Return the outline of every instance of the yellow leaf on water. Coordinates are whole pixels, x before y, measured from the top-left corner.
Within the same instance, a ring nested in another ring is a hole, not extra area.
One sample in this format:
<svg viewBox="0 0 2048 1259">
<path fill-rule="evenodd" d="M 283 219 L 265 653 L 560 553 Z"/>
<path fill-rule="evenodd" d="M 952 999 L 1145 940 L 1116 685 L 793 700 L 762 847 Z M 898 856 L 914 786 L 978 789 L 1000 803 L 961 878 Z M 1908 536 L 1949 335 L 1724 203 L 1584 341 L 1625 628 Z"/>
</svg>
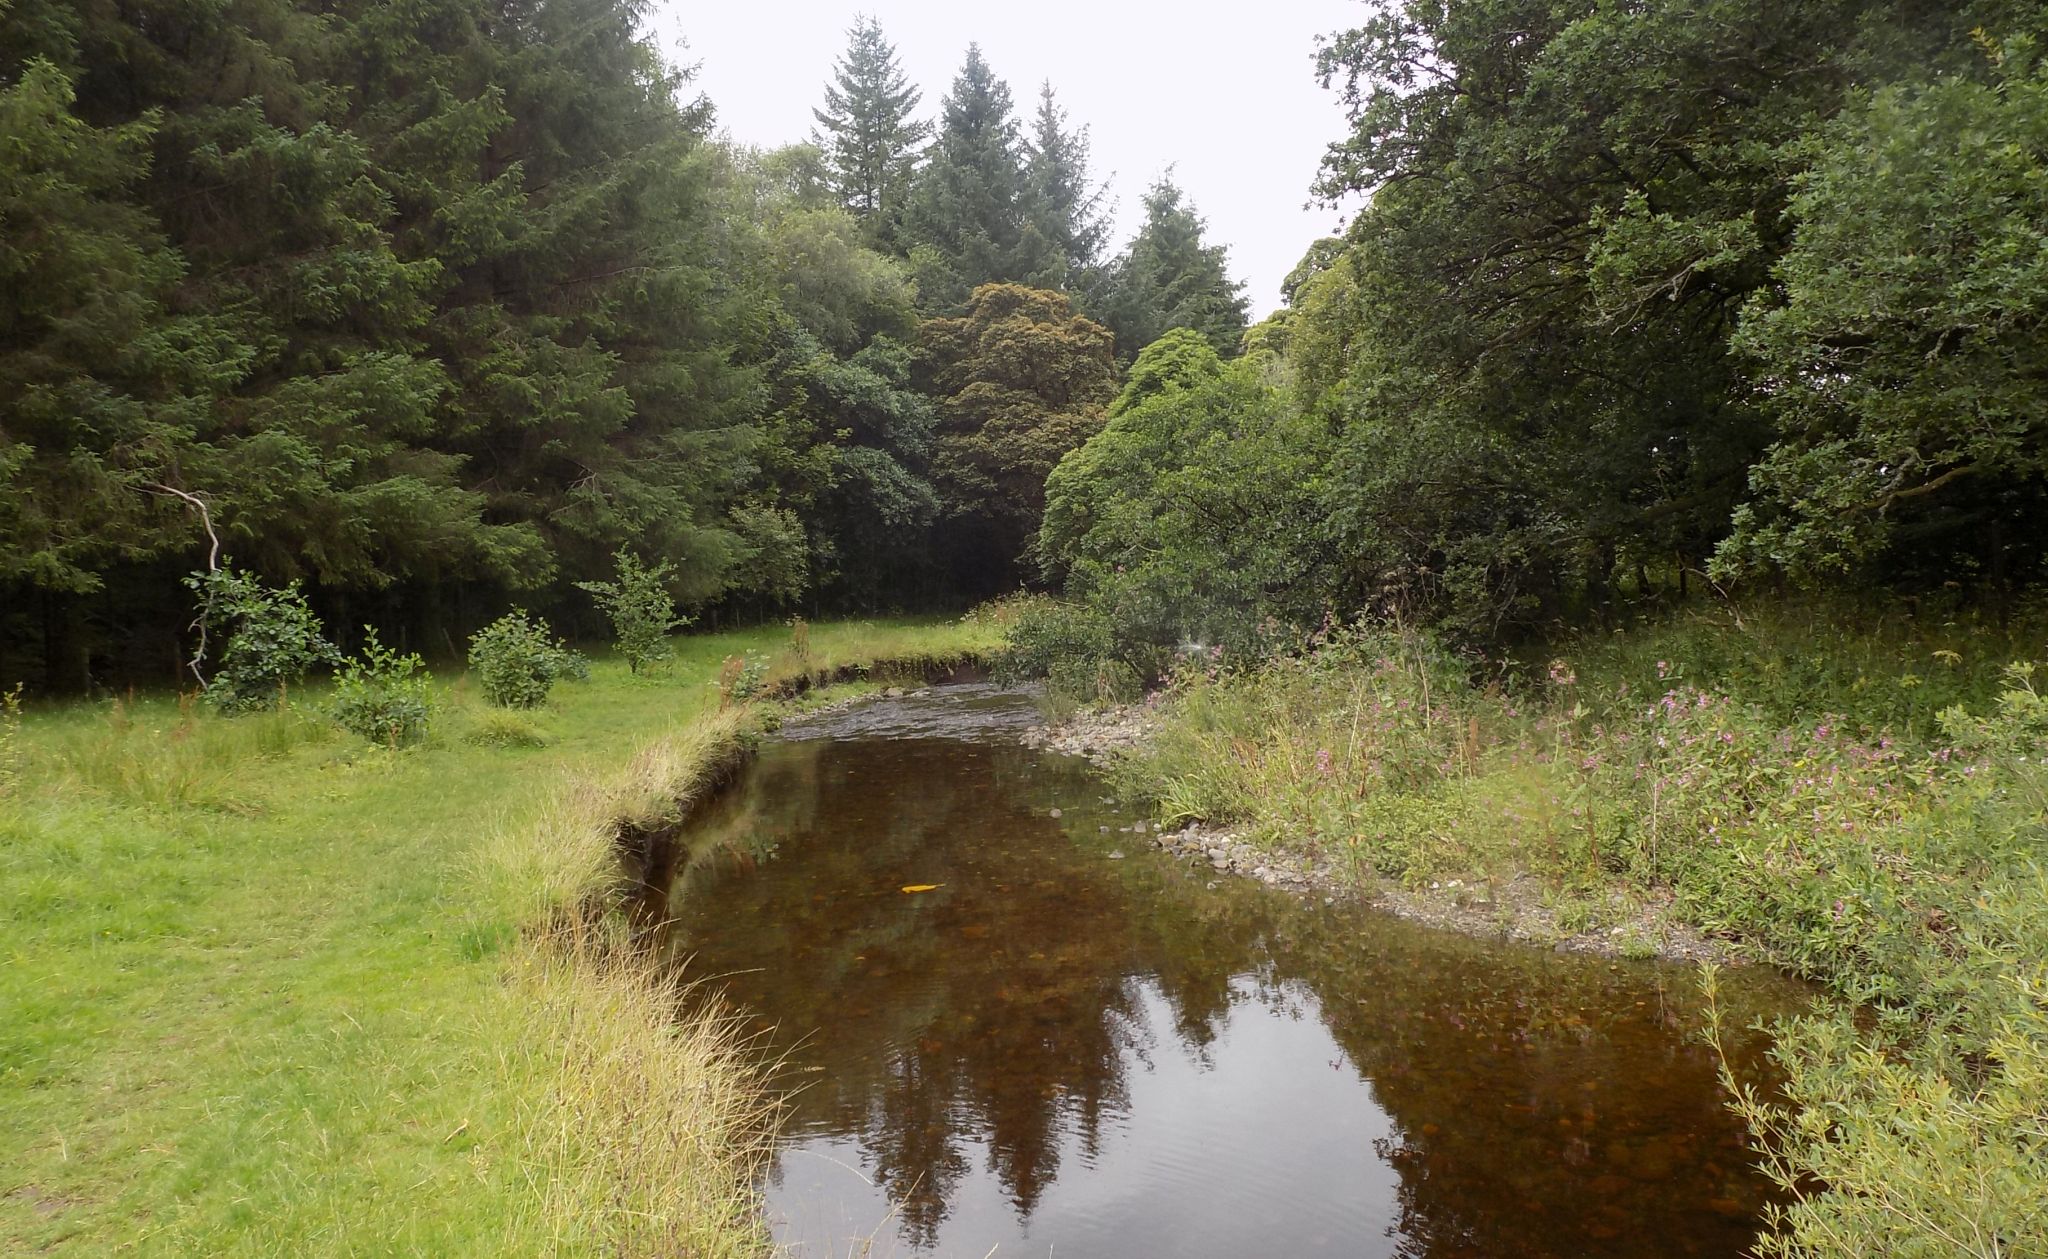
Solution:
<svg viewBox="0 0 2048 1259">
<path fill-rule="evenodd" d="M 943 885 L 935 884 L 913 884 L 903 886 L 900 890 L 904 893 L 921 893 L 936 889 Z"/>
</svg>

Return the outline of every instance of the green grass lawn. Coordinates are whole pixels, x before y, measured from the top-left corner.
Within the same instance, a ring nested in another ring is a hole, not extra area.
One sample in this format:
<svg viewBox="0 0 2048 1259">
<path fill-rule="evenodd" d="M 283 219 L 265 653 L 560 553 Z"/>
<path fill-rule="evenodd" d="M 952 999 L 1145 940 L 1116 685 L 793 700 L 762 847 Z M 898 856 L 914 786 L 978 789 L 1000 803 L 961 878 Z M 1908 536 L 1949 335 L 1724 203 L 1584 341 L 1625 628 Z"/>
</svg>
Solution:
<svg viewBox="0 0 2048 1259">
<path fill-rule="evenodd" d="M 588 682 L 562 684 L 534 720 L 547 745 L 507 749 L 468 741 L 487 714 L 460 678 L 442 678 L 435 732 L 428 745 L 396 753 L 367 747 L 324 721 L 313 693 L 284 713 L 222 719 L 165 697 L 29 710 L 15 739 L 16 784 L 0 801 L 0 1218 L 0 1251 L 169 1254 L 617 1253 L 638 1200 L 603 1183 L 639 1138 L 578 1132 L 570 1080 L 598 1081 L 625 1056 L 622 1040 L 571 1036 L 581 1012 L 628 999 L 583 1000 L 548 977 L 576 970 L 526 941 L 553 892 L 504 884 L 540 876 L 486 854 L 545 842 L 567 810 L 595 833 L 608 797 L 586 790 L 716 708 L 718 663 L 734 652 L 784 653 L 790 632 L 776 628 L 677 640 L 678 658 L 662 676 L 631 678 L 621 663 L 599 659 Z M 808 668 L 955 654 L 988 646 L 989 630 L 975 625 L 887 623 L 814 627 Z M 743 1212 L 704 1226 L 738 1249 L 755 1239 Z M 633 1045 L 659 1059 L 663 1020 L 653 1019 Z M 682 1071 L 645 1061 L 634 1068 L 667 1086 Z"/>
</svg>

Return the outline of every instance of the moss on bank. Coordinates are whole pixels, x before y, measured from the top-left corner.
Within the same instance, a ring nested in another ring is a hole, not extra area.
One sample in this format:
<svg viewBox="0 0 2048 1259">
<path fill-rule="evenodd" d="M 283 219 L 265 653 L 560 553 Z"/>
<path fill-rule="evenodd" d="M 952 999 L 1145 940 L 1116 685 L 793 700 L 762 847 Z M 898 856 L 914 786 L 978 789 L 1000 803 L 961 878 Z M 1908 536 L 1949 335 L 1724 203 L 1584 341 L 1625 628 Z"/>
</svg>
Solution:
<svg viewBox="0 0 2048 1259">
<path fill-rule="evenodd" d="M 719 663 L 736 654 L 761 660 L 761 695 L 886 660 L 914 669 L 987 650 L 993 632 L 983 624 L 813 626 L 800 659 L 786 629 L 685 638 L 667 675 L 637 679 L 607 659 L 509 737 L 459 677 L 440 680 L 438 730 L 427 746 L 393 754 L 351 741 L 318 716 L 318 694 L 283 712 L 229 720 L 159 697 L 30 710 L 9 745 L 11 782 L 0 803 L 0 1127 L 16 1137 L 0 1154 L 0 1251 L 166 1253 L 750 1254 L 763 1248 L 751 1181 L 762 1151 L 762 1096 L 716 1020 L 677 1018 L 668 979 L 611 945 L 624 929 L 614 913 L 592 913 L 616 880 L 619 824 L 668 817 L 742 737 L 752 712 L 720 708 Z"/>
</svg>

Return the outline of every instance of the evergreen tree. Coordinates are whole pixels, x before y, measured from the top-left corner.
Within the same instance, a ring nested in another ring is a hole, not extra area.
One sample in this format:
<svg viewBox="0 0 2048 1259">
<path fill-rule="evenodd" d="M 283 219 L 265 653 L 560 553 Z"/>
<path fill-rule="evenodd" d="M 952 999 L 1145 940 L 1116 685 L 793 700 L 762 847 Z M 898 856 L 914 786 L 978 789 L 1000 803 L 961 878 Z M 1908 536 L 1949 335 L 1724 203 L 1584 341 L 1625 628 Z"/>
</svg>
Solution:
<svg viewBox="0 0 2048 1259">
<path fill-rule="evenodd" d="M 1226 247 L 1204 244 L 1205 224 L 1168 174 L 1157 180 L 1144 196 L 1145 218 L 1131 244 L 1116 262 L 1107 304 L 1108 321 L 1116 334 L 1118 354 L 1129 358 L 1172 328 L 1190 328 L 1200 333 L 1221 354 L 1235 354 L 1247 325 L 1247 303 L 1242 284 L 1228 276 Z"/>
<path fill-rule="evenodd" d="M 169 308 L 184 263 L 132 197 L 148 171 L 153 118 L 97 129 L 75 116 L 73 79 L 47 59 L 29 61 L 19 80 L 0 92 L 0 278 L 0 609 L 0 635 L 43 634 L 45 679 L 82 686 L 86 659 L 71 629 L 84 597 L 104 592 L 108 570 L 188 545 L 200 530 L 162 484 L 194 445 L 215 377 L 234 369 L 216 321 Z"/>
<path fill-rule="evenodd" d="M 819 125 L 812 138 L 824 155 L 840 200 L 880 241 L 891 239 L 923 147 L 930 135 L 930 124 L 912 117 L 922 95 L 902 73 L 895 50 L 874 18 L 860 15 L 848 33 L 849 45 L 834 68 L 834 81 L 825 87 L 825 108 L 812 111 Z"/>
<path fill-rule="evenodd" d="M 970 45 L 962 68 L 943 103 L 941 120 L 929 163 L 917 182 L 908 216 L 911 253 L 925 306 L 942 310 L 959 306 L 976 287 L 986 283 L 1021 280 L 1053 268 L 1057 247 L 1041 235 L 1030 214 L 1030 197 L 1010 88 L 993 73 L 977 45 Z"/>
<path fill-rule="evenodd" d="M 1100 285 L 1100 259 L 1109 228 L 1105 212 L 1107 185 L 1092 184 L 1088 168 L 1090 146 L 1087 126 L 1068 127 L 1066 111 L 1059 107 L 1049 81 L 1041 86 L 1040 101 L 1026 149 L 1026 170 L 1031 215 L 1040 236 L 1057 247 L 1056 273 L 1034 277 L 1038 285 L 1092 297 Z"/>
</svg>

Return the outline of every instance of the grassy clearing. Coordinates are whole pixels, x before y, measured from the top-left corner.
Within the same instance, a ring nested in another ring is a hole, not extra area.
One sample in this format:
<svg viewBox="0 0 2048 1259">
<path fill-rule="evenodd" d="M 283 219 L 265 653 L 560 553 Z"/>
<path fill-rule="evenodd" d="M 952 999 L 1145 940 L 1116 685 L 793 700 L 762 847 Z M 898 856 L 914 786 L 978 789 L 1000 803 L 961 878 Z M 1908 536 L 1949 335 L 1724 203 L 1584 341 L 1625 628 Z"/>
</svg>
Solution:
<svg viewBox="0 0 2048 1259">
<path fill-rule="evenodd" d="M 1577 930 L 1650 907 L 1829 984 L 1842 1001 L 1778 1028 L 1778 1055 L 1790 1078 L 1784 1105 L 1740 1099 L 1787 1189 L 1803 1194 L 1763 1248 L 1787 1256 L 2048 1254 L 2048 901 L 2048 702 L 2031 663 L 2048 645 L 2038 626 L 1865 620 L 1812 609 L 1742 615 L 1724 608 L 1630 635 L 1581 640 L 1491 686 L 1474 683 L 1472 668 L 1421 637 L 1369 630 L 1327 633 L 1306 654 L 1238 672 L 1205 658 L 1175 677 L 1162 737 L 1120 767 L 1126 789 L 1156 797 L 1162 817 L 1236 823 L 1267 845 L 1317 847 L 1366 877 L 1494 883 L 1533 876 L 1552 899 L 1561 927 Z"/>
<path fill-rule="evenodd" d="M 222 719 L 168 697 L 34 709 L 0 732 L 0 1120 L 0 1252 L 200 1254 L 745 1254 L 760 1249 L 749 1180 L 761 1147 L 760 1098 L 716 1022 L 676 1020 L 662 981 L 604 943 L 618 925 L 587 911 L 615 870 L 610 838 L 619 819 L 658 820 L 740 739 L 748 715 L 720 709 L 720 662 L 753 656 L 764 688 L 882 660 L 919 665 L 989 648 L 987 624 L 815 626 L 800 658 L 786 628 L 682 639 L 666 674 L 634 679 L 620 662 L 599 659 L 588 682 L 560 685 L 548 707 L 513 717 L 483 707 L 460 677 L 438 679 L 436 732 L 425 746 L 392 753 L 335 732 L 310 693 L 285 712 Z"/>
</svg>

